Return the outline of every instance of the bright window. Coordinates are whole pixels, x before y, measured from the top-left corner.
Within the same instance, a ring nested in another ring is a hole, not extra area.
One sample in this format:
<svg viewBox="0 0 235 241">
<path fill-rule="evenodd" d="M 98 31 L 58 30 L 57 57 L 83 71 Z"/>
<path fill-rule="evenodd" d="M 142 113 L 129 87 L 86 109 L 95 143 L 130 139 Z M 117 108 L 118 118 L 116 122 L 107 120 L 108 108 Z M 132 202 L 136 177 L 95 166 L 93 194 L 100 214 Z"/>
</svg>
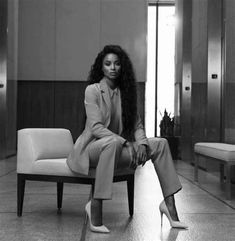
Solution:
<svg viewBox="0 0 235 241">
<path fill-rule="evenodd" d="M 174 114 L 174 87 L 175 65 L 174 59 L 175 53 L 175 29 L 174 20 L 175 6 L 158 6 L 158 12 L 156 6 L 148 6 L 148 53 L 147 72 L 146 95 L 146 118 L 145 122 L 146 128 L 146 133 L 148 137 L 154 136 L 156 131 L 158 137 L 160 134 L 160 130 L 159 125 L 165 108 L 172 118 Z M 156 93 L 157 95 L 157 109 L 156 106 Z M 156 58 L 158 63 L 156 65 Z M 157 22 L 159 26 L 156 26 Z M 155 33 L 157 28 L 157 34 Z M 155 91 L 157 88 L 157 94 Z M 157 52 L 157 59 L 156 57 Z"/>
</svg>

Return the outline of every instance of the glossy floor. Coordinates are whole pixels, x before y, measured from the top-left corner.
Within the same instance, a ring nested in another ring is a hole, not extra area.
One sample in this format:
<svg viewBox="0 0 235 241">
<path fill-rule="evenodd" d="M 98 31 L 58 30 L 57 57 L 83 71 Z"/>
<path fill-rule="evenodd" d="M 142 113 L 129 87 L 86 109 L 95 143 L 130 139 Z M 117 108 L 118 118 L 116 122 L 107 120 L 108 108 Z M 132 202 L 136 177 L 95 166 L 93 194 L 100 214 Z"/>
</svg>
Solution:
<svg viewBox="0 0 235 241">
<path fill-rule="evenodd" d="M 16 214 L 16 174 L 15 170 L 16 164 L 15 157 L 0 162 L 0 240 L 8 241 L 63 241 L 83 240 L 96 241 L 148 241 L 167 240 L 172 241 L 176 240 L 183 241 L 229 241 L 235 240 L 235 209 L 234 211 L 235 198 L 233 194 L 233 201 L 228 201 L 223 198 L 223 188 L 219 183 L 219 179 L 216 175 L 210 174 L 200 171 L 200 177 L 203 182 L 199 185 L 193 182 L 193 170 L 192 166 L 181 161 L 175 162 L 183 188 L 175 197 L 180 219 L 189 225 L 189 230 L 183 230 L 171 229 L 166 218 L 164 218 L 163 227 L 160 226 L 160 215 L 158 207 L 162 199 L 161 189 L 153 168 L 150 162 L 144 166 L 137 169 L 135 181 L 135 212 L 133 218 L 129 218 L 128 214 L 127 195 L 125 183 L 115 183 L 113 189 L 113 200 L 104 202 L 104 222 L 112 232 L 109 234 L 100 234 L 92 233 L 87 227 L 84 208 L 89 196 L 90 190 L 89 185 L 65 184 L 64 191 L 63 206 L 62 211 L 58 213 L 56 207 L 56 187 L 54 183 L 36 182 L 27 182 L 26 185 L 23 215 L 20 219 Z"/>
</svg>

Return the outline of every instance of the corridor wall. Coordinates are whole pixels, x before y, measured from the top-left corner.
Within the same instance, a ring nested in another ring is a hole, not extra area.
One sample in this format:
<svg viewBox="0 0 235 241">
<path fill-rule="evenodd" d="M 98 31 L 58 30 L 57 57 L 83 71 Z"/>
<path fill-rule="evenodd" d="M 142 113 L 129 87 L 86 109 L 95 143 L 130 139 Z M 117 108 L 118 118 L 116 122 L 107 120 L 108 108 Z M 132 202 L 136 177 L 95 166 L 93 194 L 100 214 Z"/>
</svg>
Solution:
<svg viewBox="0 0 235 241">
<path fill-rule="evenodd" d="M 224 20 L 223 24 L 224 28 L 224 73 L 223 105 L 223 109 L 224 127 L 224 141 L 226 142 L 235 144 L 235 109 L 234 105 L 235 101 L 235 67 L 234 69 L 235 63 L 235 1 L 228 0 L 224 0 Z"/>
<path fill-rule="evenodd" d="M 124 1 L 120 0 L 99 0 L 95 1 L 91 0 L 39 0 L 21 0 L 19 3 L 19 35 L 18 68 L 18 121 L 17 128 L 32 127 L 65 127 L 71 129 L 74 139 L 79 135 L 81 130 L 79 112 L 83 103 L 83 96 L 86 85 L 85 81 L 91 66 L 98 52 L 107 44 L 119 44 L 129 53 L 134 65 L 138 82 L 139 102 L 140 112 L 144 121 L 144 93 L 146 77 L 146 73 L 147 49 L 146 45 L 147 23 L 147 2 L 144 0 L 128 0 Z"/>
<path fill-rule="evenodd" d="M 184 4 L 188 4 L 188 0 L 176 0 L 176 10 L 178 7 L 178 23 L 176 35 L 179 34 L 176 44 L 176 72 L 176 90 L 177 94 L 176 103 L 176 110 L 178 121 L 180 127 L 179 133 L 188 128 L 188 136 L 181 135 L 182 143 L 187 141 L 191 144 L 189 146 L 183 145 L 182 148 L 188 148 L 192 155 L 183 156 L 183 159 L 188 162 L 193 162 L 193 147 L 196 142 L 204 141 L 217 142 L 223 142 L 235 144 L 235 110 L 234 106 L 235 80 L 235 68 L 234 70 L 235 55 L 234 51 L 235 47 L 235 2 L 230 0 L 192 0 L 192 9 L 190 10 L 192 14 L 188 19 L 184 18 L 186 9 Z M 187 48 L 191 53 L 189 77 L 191 75 L 189 86 L 191 89 L 191 93 L 188 110 L 184 113 L 182 108 L 185 104 L 184 90 L 183 83 L 184 78 L 183 73 L 183 68 L 187 63 L 184 58 L 184 46 L 185 28 L 189 28 L 188 23 L 190 21 L 192 32 L 192 39 L 186 38 L 186 42 L 191 40 L 191 48 Z M 201 161 L 201 167 L 208 169 L 215 169 L 215 164 Z M 185 128 L 185 119 L 190 118 L 190 122 L 186 122 L 189 126 Z"/>
</svg>

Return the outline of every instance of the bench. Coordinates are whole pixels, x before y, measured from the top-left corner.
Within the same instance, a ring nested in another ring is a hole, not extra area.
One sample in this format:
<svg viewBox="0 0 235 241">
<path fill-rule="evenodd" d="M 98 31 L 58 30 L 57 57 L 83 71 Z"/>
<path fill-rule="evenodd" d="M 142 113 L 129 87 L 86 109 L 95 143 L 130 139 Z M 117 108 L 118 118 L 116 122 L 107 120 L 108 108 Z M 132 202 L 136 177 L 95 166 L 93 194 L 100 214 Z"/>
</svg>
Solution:
<svg viewBox="0 0 235 241">
<path fill-rule="evenodd" d="M 201 143 L 196 143 L 194 146 L 195 159 L 194 178 L 195 181 L 198 182 L 198 169 L 199 157 L 202 156 L 218 161 L 220 164 L 220 181 L 223 182 L 224 180 L 224 168 L 225 166 L 226 184 L 226 197 L 227 199 L 231 199 L 231 168 L 235 163 L 235 145 L 222 143 L 215 143 L 199 142 Z"/>
</svg>

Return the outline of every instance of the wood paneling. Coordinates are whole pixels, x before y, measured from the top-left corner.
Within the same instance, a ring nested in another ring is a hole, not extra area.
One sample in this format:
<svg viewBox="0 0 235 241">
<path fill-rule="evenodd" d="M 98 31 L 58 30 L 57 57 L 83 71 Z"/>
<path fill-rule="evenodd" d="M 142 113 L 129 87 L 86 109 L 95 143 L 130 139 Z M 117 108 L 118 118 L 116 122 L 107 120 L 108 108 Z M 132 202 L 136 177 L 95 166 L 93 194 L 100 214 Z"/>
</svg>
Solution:
<svg viewBox="0 0 235 241">
<path fill-rule="evenodd" d="M 84 92 L 87 85 L 86 82 L 80 82 L 71 81 L 67 82 L 55 82 L 55 110 L 54 127 L 61 127 L 70 129 L 74 140 L 80 135 L 84 128 L 85 109 L 84 108 Z"/>
<path fill-rule="evenodd" d="M 18 103 L 17 110 L 17 128 L 19 129 L 23 128 L 40 127 L 54 127 L 54 82 L 50 81 L 32 81 L 34 82 L 28 81 L 18 81 L 18 98 L 17 105 Z"/>
<path fill-rule="evenodd" d="M 17 129 L 32 127 L 37 128 L 57 127 L 70 129 L 74 140 L 80 135 L 84 127 L 84 92 L 87 85 L 85 81 L 18 81 L 18 96 L 17 119 Z M 144 82 L 138 82 L 137 86 L 138 96 L 138 107 L 141 118 L 144 122 L 144 114 L 145 84 Z"/>
<path fill-rule="evenodd" d="M 16 104 L 17 88 L 17 81 L 12 79 L 8 79 L 7 82 L 7 106 L 6 125 L 6 156 L 10 156 L 15 154 L 16 152 L 16 108 L 17 102 Z"/>
<path fill-rule="evenodd" d="M 207 101 L 207 84 L 205 83 L 193 83 L 192 88 L 192 148 L 196 142 L 199 142 L 206 141 L 206 121 Z"/>
</svg>

